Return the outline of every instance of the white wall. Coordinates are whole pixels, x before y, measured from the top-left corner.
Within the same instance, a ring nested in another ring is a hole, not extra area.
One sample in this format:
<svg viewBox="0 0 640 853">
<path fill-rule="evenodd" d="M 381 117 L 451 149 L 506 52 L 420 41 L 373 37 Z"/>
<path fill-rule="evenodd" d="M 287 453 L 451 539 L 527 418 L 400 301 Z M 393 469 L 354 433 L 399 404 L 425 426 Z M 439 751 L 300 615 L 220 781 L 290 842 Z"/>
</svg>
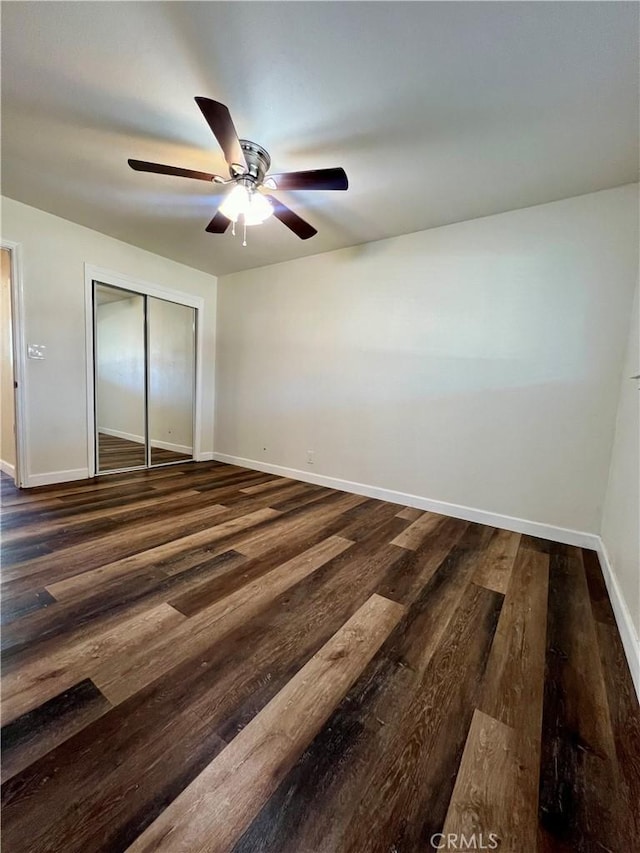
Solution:
<svg viewBox="0 0 640 853">
<path fill-rule="evenodd" d="M 612 569 L 629 612 L 635 635 L 636 648 L 640 634 L 640 415 L 640 383 L 630 377 L 640 374 L 640 311 L 638 291 L 636 291 L 625 358 L 619 385 L 620 391 L 615 434 L 608 485 L 602 523 L 602 537 Z"/>
<path fill-rule="evenodd" d="M 560 527 L 598 534 L 608 471 L 625 334 L 638 266 L 638 185 L 628 186 L 231 275 L 219 279 L 215 447 L 217 453 L 298 469 Z M 308 449 L 316 453 L 313 468 L 305 462 Z"/>
<path fill-rule="evenodd" d="M 170 289 L 204 298 L 203 345 L 202 451 L 209 454 L 213 448 L 213 408 L 216 306 L 216 278 L 10 199 L 2 198 L 2 234 L 5 239 L 22 244 L 24 275 L 24 321 L 27 343 L 46 344 L 46 359 L 42 361 L 27 360 L 26 373 L 27 473 L 31 484 L 85 476 L 88 464 L 84 281 L 84 262 Z"/>
</svg>

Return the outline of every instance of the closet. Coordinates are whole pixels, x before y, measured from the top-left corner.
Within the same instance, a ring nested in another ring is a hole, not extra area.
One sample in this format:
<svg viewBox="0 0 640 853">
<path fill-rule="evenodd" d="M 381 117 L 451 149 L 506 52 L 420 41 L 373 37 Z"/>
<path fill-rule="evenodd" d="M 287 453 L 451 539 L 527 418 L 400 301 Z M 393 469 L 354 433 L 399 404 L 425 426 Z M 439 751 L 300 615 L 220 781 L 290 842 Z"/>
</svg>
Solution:
<svg viewBox="0 0 640 853">
<path fill-rule="evenodd" d="M 197 310 L 190 306 L 93 280 L 94 405 L 95 411 L 95 473 L 121 471 L 175 464 L 194 459 Z"/>
</svg>

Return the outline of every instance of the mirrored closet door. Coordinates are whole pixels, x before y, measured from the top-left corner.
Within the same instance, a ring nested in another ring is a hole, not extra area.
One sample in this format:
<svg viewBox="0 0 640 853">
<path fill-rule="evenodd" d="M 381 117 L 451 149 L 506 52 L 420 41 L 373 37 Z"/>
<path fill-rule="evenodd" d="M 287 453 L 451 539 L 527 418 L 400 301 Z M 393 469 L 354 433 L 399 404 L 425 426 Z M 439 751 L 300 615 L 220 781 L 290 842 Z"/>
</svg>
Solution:
<svg viewBox="0 0 640 853">
<path fill-rule="evenodd" d="M 129 470 L 188 461 L 193 458 L 194 446 L 195 358 L 196 310 L 191 307 L 97 282 L 93 283 L 94 333 L 94 385 L 96 436 L 95 447 L 97 473 Z"/>
<path fill-rule="evenodd" d="M 148 337 L 148 421 L 150 465 L 165 464 L 170 462 L 185 461 L 193 457 L 195 346 L 195 309 L 149 296 L 147 305 Z"/>
</svg>

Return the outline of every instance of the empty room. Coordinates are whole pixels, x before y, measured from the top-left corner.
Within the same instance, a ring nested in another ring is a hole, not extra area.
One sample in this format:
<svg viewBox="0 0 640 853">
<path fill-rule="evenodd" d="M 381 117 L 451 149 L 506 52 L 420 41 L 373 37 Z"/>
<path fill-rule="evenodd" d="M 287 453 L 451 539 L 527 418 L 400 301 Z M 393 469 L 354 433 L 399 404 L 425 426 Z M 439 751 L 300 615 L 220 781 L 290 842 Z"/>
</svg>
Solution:
<svg viewBox="0 0 640 853">
<path fill-rule="evenodd" d="M 1 3 L 1 567 L 2 853 L 399 853 L 631 853 L 640 849 L 640 309 L 639 301 L 640 7 L 636 2 L 101 2 L 17 2 Z"/>
</svg>

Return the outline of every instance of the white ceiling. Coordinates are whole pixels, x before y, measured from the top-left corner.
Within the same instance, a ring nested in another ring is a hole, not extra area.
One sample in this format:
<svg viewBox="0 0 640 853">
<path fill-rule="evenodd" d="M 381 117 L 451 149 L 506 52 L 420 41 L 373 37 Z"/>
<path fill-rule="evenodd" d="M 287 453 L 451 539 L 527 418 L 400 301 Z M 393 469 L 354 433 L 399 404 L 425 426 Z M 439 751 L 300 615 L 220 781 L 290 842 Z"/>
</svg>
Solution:
<svg viewBox="0 0 640 853">
<path fill-rule="evenodd" d="M 2 6 L 2 191 L 6 195 L 197 268 L 222 274 L 624 184 L 638 179 L 638 4 L 617 2 L 310 2 L 17 2 Z M 230 235 L 208 235 L 204 230 L 219 202 L 216 185 L 131 171 L 126 161 L 130 157 L 226 174 L 223 157 L 193 98 L 198 94 L 227 103 L 240 136 L 259 142 L 271 152 L 273 171 L 344 166 L 351 182 L 349 192 L 280 193 L 281 198 L 320 230 L 317 236 L 304 243 L 274 219 L 249 231 L 247 249 Z"/>
</svg>

